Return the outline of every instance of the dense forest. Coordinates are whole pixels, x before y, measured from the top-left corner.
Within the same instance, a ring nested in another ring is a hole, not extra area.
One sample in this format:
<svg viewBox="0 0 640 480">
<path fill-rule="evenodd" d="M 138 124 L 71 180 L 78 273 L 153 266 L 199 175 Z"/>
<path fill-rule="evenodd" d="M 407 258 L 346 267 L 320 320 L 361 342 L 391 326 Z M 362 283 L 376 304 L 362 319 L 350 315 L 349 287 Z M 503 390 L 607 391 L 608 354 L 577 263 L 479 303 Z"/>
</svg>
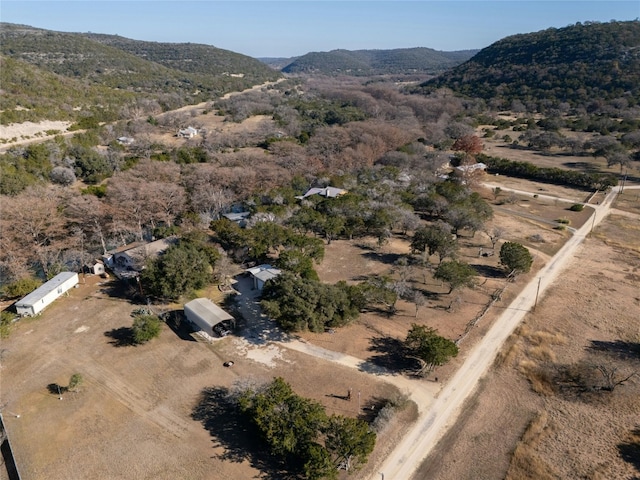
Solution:
<svg viewBox="0 0 640 480">
<path fill-rule="evenodd" d="M 482 50 L 467 62 L 422 85 L 421 90 L 428 92 L 445 86 L 458 93 L 491 101 L 497 108 L 512 109 L 541 109 L 565 105 L 569 107 L 580 105 L 590 108 L 598 108 L 598 104 L 627 105 L 637 105 L 640 100 L 640 20 L 624 22 L 594 23 L 577 24 L 559 29 L 553 28 L 538 32 L 507 37 Z"/>
</svg>

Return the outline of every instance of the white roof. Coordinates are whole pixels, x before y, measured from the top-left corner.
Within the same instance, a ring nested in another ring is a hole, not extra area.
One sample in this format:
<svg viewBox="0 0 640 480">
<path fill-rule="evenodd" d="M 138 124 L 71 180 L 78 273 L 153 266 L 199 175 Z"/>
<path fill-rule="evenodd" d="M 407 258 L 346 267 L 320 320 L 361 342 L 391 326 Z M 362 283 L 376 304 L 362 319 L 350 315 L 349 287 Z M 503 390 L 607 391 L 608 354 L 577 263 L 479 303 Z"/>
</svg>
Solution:
<svg viewBox="0 0 640 480">
<path fill-rule="evenodd" d="M 483 163 L 474 163 L 476 164 L 468 165 L 464 165 L 456 167 L 457 170 L 464 172 L 472 172 L 478 170 L 485 170 L 487 167 L 487 165 Z"/>
<path fill-rule="evenodd" d="M 281 270 L 272 266 L 268 264 L 263 264 L 258 266 L 250 268 L 245 271 L 249 272 L 253 276 L 265 282 L 270 279 L 274 278 L 281 274 Z"/>
<path fill-rule="evenodd" d="M 202 320 L 212 327 L 225 320 L 235 320 L 232 316 L 207 298 L 198 298 L 189 302 L 184 305 L 185 310 L 189 310 L 196 314 Z"/>
<path fill-rule="evenodd" d="M 50 280 L 45 283 L 32 292 L 27 295 L 17 302 L 15 306 L 30 306 L 40 300 L 49 293 L 57 289 L 60 285 L 76 276 L 76 283 L 78 280 L 76 272 L 61 272 Z"/>
<path fill-rule="evenodd" d="M 322 188 L 316 187 L 310 189 L 302 196 L 295 197 L 299 199 L 303 199 L 316 194 L 320 195 L 327 198 L 335 198 L 347 192 L 346 190 L 335 187 L 329 187 L 331 186 Z"/>
</svg>

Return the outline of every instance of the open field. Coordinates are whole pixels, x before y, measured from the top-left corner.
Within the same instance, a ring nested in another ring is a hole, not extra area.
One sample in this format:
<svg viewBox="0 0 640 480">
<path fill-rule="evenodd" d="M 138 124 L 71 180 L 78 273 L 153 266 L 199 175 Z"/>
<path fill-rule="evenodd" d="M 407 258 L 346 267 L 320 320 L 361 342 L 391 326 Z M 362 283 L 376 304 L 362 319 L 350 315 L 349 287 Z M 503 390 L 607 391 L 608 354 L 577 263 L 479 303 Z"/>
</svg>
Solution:
<svg viewBox="0 0 640 480">
<path fill-rule="evenodd" d="M 640 370 L 638 315 L 640 311 L 639 285 L 640 257 L 636 249 L 640 242 L 640 235 L 633 225 L 621 222 L 619 217 L 613 216 L 601 225 L 580 249 L 578 255 L 553 288 L 540 302 L 535 312 L 527 315 L 523 324 L 507 343 L 494 367 L 484 379 L 474 397 L 469 399 L 459 418 L 416 474 L 415 479 L 493 479 L 556 478 L 623 479 L 636 478 L 640 472 L 640 447 L 632 434 L 638 427 L 640 377 L 634 376 L 613 391 L 582 391 L 577 388 L 554 389 L 548 379 L 563 366 L 590 364 L 612 365 L 618 368 L 617 379 Z M 590 381 L 595 385 L 602 385 L 603 379 L 596 374 Z M 609 245 L 609 239 L 617 239 L 615 245 Z M 487 455 L 487 445 L 491 445 L 491 455 Z"/>
<path fill-rule="evenodd" d="M 355 370 L 327 363 L 292 351 L 274 347 L 258 355 L 243 355 L 231 337 L 212 345 L 194 341 L 187 335 L 178 335 L 166 326 L 158 339 L 139 347 L 119 346 L 119 330 L 132 324 L 130 314 L 137 306 L 110 295 L 111 288 L 88 276 L 87 283 L 54 304 L 38 318 L 21 320 L 2 344 L 2 402 L 10 412 L 20 414 L 20 419 L 6 414 L 7 428 L 24 478 L 35 479 L 103 479 L 185 478 L 202 479 L 251 478 L 258 474 L 255 458 L 248 454 L 231 461 L 220 458 L 229 448 L 239 448 L 229 438 L 213 439 L 202 422 L 192 419 L 203 389 L 211 387 L 228 388 L 238 378 L 249 377 L 259 381 L 283 375 L 298 394 L 319 400 L 327 406 L 330 413 L 357 414 L 356 404 L 326 396 L 332 394 L 343 394 L 351 387 L 362 391 L 362 405 L 396 394 L 395 388 Z M 86 380 L 78 393 L 64 392 L 61 399 L 47 387 L 51 384 L 66 386 L 72 373 L 80 373 Z M 223 368 L 222 363 L 231 357 L 235 360 L 234 368 Z M 389 435 L 398 435 L 396 427 L 390 426 Z M 383 437 L 379 448 L 385 448 Z"/>
</svg>

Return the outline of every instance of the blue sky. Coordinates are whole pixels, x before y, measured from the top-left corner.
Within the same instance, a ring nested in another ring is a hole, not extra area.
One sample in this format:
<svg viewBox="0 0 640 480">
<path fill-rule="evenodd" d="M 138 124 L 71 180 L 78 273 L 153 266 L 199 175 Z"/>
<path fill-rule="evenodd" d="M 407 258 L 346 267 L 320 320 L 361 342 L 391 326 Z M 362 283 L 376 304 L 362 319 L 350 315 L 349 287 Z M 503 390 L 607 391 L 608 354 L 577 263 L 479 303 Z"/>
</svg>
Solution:
<svg viewBox="0 0 640 480">
<path fill-rule="evenodd" d="M 439 50 L 454 50 L 482 48 L 508 35 L 532 32 L 552 27 L 561 27 L 584 21 L 634 20 L 640 17 L 640 0 L 610 1 L 501 0 L 434 1 L 424 0 L 402 1 L 273 1 L 269 0 L 255 1 L 144 1 L 59 1 L 3 0 L 0 4 L 0 21 L 60 31 L 116 34 L 130 38 L 150 41 L 203 43 L 256 57 L 291 57 L 313 51 L 328 51 L 334 49 L 386 49 L 412 47 L 427 47 Z"/>
</svg>

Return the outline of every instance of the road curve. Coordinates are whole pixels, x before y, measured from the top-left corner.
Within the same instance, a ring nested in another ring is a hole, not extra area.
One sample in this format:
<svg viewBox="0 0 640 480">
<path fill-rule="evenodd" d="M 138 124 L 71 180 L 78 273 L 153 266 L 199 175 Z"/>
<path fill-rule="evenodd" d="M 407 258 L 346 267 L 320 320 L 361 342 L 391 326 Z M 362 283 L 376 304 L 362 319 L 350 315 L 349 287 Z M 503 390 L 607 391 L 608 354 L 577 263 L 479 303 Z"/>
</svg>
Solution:
<svg viewBox="0 0 640 480">
<path fill-rule="evenodd" d="M 613 201 L 621 187 L 615 187 L 600 205 L 594 207 L 592 218 L 583 225 L 525 287 L 493 325 L 485 336 L 469 353 L 463 364 L 430 407 L 422 412 L 413 427 L 378 469 L 372 479 L 405 480 L 409 479 L 449 427 L 454 423 L 466 399 L 475 389 L 479 380 L 489 368 L 503 344 L 534 305 L 538 288 L 541 295 L 556 280 L 586 236 L 608 215 Z"/>
</svg>

